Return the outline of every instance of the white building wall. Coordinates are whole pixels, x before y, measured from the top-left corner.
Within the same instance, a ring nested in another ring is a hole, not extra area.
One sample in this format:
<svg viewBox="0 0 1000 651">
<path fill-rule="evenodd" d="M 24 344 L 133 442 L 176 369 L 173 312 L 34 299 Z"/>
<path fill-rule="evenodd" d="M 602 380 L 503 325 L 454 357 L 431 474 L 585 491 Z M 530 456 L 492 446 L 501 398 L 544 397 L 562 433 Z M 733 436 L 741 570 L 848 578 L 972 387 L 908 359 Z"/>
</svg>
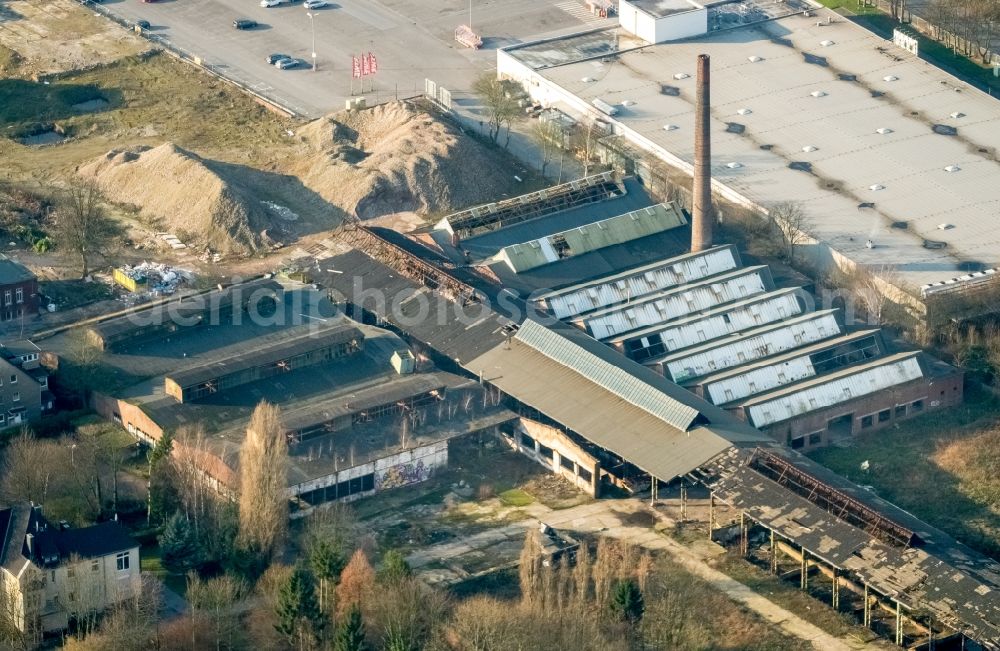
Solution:
<svg viewBox="0 0 1000 651">
<path fill-rule="evenodd" d="M 913 357 L 874 368 L 821 385 L 805 389 L 799 392 L 746 408 L 751 424 L 757 427 L 763 427 L 807 413 L 879 391 L 923 377 L 919 362 Z"/>
<path fill-rule="evenodd" d="M 744 306 L 729 312 L 722 313 L 660 330 L 661 337 L 668 351 L 673 351 L 738 332 L 769 324 L 783 319 L 799 315 L 802 310 L 794 294 L 785 294 L 755 304 Z"/>
<path fill-rule="evenodd" d="M 760 271 L 747 275 L 685 291 L 681 290 L 659 299 L 640 304 L 624 305 L 619 310 L 590 319 L 584 318 L 583 323 L 596 339 L 604 339 L 632 330 L 653 325 L 715 307 L 724 303 L 742 299 L 766 291 L 765 282 Z"/>
<path fill-rule="evenodd" d="M 626 0 L 620 0 L 619 5 L 619 25 L 627 31 L 650 43 L 659 43 L 664 41 L 681 39 L 705 34 L 708 30 L 708 14 L 706 9 L 692 6 L 692 10 L 657 18 L 650 14 L 638 9 Z"/>
<path fill-rule="evenodd" d="M 681 382 L 689 378 L 707 374 L 729 368 L 821 340 L 841 333 L 834 314 L 830 314 L 818 315 L 812 319 L 777 329 L 752 337 L 727 344 L 723 343 L 716 347 L 706 351 L 679 358 L 666 364 L 664 370 L 673 381 Z"/>
<path fill-rule="evenodd" d="M 560 320 L 627 300 L 640 298 L 646 295 L 735 269 L 739 263 L 731 248 L 709 250 L 700 255 L 677 261 L 665 260 L 662 266 L 604 283 L 597 283 L 571 292 L 546 299 L 545 304 Z"/>
<path fill-rule="evenodd" d="M 742 375 L 727 378 L 704 386 L 705 397 L 711 402 L 718 405 L 745 398 L 756 393 L 771 390 L 780 386 L 815 376 L 815 370 L 808 355 L 782 363 L 780 367 L 769 366 L 753 369 Z"/>
<path fill-rule="evenodd" d="M 657 31 L 656 21 L 653 16 L 641 11 L 625 0 L 619 1 L 619 25 L 627 31 L 650 43 L 656 43 Z"/>
</svg>

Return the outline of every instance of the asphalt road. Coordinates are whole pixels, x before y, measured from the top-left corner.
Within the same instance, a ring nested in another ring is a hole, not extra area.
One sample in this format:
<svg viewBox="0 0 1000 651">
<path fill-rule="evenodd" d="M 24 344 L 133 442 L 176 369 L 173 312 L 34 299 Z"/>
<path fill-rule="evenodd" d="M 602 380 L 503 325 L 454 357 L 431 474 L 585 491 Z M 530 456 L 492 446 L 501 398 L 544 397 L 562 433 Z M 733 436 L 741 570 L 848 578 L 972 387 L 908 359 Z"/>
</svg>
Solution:
<svg viewBox="0 0 1000 651">
<path fill-rule="evenodd" d="M 495 48 L 550 35 L 612 24 L 587 15 L 580 3 L 548 0 L 477 1 L 473 7 L 473 27 L 484 36 L 484 49 L 477 51 L 465 49 L 453 42 L 454 27 L 468 22 L 469 6 L 460 0 L 334 0 L 329 7 L 308 12 L 299 2 L 263 9 L 256 0 L 162 0 L 151 4 L 132 0 L 106 0 L 104 7 L 126 21 L 148 20 L 151 25 L 148 36 L 198 58 L 218 72 L 240 82 L 304 116 L 315 117 L 342 108 L 353 93 L 360 94 L 360 81 L 350 79 L 351 55 L 371 51 L 379 60 L 378 76 L 365 80 L 365 95 L 373 101 L 419 94 L 427 77 L 452 90 L 457 99 L 467 92 L 476 76 L 495 66 Z M 269 53 L 281 53 L 301 59 L 305 64 L 296 69 L 278 70 L 264 61 Z M 254 30 L 235 30 L 232 25 L 235 18 L 250 18 L 261 24 Z M 310 70 L 314 27 L 318 71 Z"/>
</svg>

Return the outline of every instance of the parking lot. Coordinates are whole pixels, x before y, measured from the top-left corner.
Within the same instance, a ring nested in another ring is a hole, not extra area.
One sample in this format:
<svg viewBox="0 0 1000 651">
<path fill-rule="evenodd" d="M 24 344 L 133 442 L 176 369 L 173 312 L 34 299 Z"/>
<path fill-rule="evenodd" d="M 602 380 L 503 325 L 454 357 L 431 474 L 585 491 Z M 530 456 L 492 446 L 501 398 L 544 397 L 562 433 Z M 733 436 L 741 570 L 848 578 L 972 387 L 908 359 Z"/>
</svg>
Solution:
<svg viewBox="0 0 1000 651">
<path fill-rule="evenodd" d="M 378 75 L 365 80 L 365 95 L 375 101 L 421 93 L 426 77 L 450 89 L 459 100 L 478 74 L 495 66 L 495 48 L 519 42 L 613 23 L 592 17 L 577 1 L 562 2 L 525 0 L 474 2 L 472 24 L 485 40 L 482 51 L 464 49 L 453 41 L 454 28 L 469 21 L 469 5 L 459 0 L 333 0 L 329 6 L 308 12 L 299 1 L 263 9 L 257 0 L 163 0 L 146 4 L 137 0 L 106 0 L 104 8 L 128 22 L 149 21 L 148 37 L 199 59 L 214 70 L 245 85 L 304 116 L 315 117 L 344 107 L 345 100 L 361 91 L 360 80 L 351 80 L 351 55 L 372 51 L 378 59 Z M 277 52 L 303 60 L 298 68 L 280 70 L 267 64 L 266 56 Z M 239 17 L 259 22 L 253 30 L 236 30 L 232 24 Z M 311 70 L 313 33 L 318 71 Z"/>
</svg>

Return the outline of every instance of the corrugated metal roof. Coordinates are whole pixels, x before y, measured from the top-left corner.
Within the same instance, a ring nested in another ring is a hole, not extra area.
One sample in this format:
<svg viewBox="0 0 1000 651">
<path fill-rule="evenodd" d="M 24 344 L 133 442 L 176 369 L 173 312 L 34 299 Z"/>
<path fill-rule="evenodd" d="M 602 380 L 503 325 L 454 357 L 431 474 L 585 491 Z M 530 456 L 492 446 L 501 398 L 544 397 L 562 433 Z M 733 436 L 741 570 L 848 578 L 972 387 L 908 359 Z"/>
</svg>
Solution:
<svg viewBox="0 0 1000 651">
<path fill-rule="evenodd" d="M 807 412 L 832 406 L 921 378 L 923 373 L 919 360 L 920 351 L 912 351 L 898 354 L 841 370 L 832 374 L 811 378 L 742 403 L 751 421 L 757 427 L 765 427 L 778 422 L 799 416 Z"/>
<path fill-rule="evenodd" d="M 615 344 L 660 333 L 665 338 L 676 336 L 679 344 L 668 349 L 672 350 L 710 340 L 716 337 L 762 325 L 802 313 L 802 307 L 796 299 L 799 288 L 787 288 L 754 296 L 749 299 L 728 303 L 701 313 L 645 328 L 624 332 L 604 341 L 610 344 Z M 706 332 L 706 337 L 689 342 L 685 337 L 686 332 L 694 325 Z"/>
<path fill-rule="evenodd" d="M 562 319 L 630 299 L 636 299 L 652 293 L 735 269 L 740 263 L 739 255 L 730 244 L 695 253 L 689 253 L 648 264 L 638 268 L 585 282 L 541 295 L 537 301 L 548 307 L 556 317 Z"/>
<path fill-rule="evenodd" d="M 556 332 L 530 320 L 522 325 L 515 338 L 560 364 L 588 378 L 619 397 L 682 431 L 688 430 L 699 415 L 698 410 L 680 402 L 647 384 L 632 374 L 580 348 Z"/>
<path fill-rule="evenodd" d="M 533 321 L 526 321 L 517 335 L 508 343 L 496 347 L 465 366 L 519 401 L 534 408 L 592 443 L 613 453 L 662 480 L 668 480 L 690 471 L 733 444 L 771 441 L 769 437 L 600 343 L 579 330 L 558 324 L 549 329 Z M 655 401 L 654 393 L 667 404 L 677 402 L 667 410 L 673 421 L 683 424 L 689 418 L 676 419 L 676 412 L 692 411 L 710 421 L 708 425 L 695 425 L 685 431 L 665 419 L 655 405 L 637 403 Z M 646 393 L 646 400 L 636 400 L 636 392 Z M 618 377 L 608 366 L 613 367 L 629 380 Z M 704 411 L 696 410 L 695 405 L 704 405 Z"/>
<path fill-rule="evenodd" d="M 682 211 L 676 203 L 661 203 L 534 240 L 504 247 L 497 256 L 516 272 L 525 271 L 570 257 L 638 239 L 646 236 L 676 228 L 688 224 Z"/>
<path fill-rule="evenodd" d="M 650 360 L 644 363 L 661 365 L 674 381 L 679 382 L 714 371 L 724 369 L 836 335 L 842 331 L 835 317 L 836 310 L 825 310 L 790 319 L 781 323 L 763 327 L 738 335 Z"/>
<path fill-rule="evenodd" d="M 578 316 L 574 321 L 580 321 L 596 338 L 603 339 L 640 328 L 659 324 L 767 291 L 770 284 L 767 266 L 755 266 L 720 275 L 696 283 L 675 288 L 647 296 L 637 301 L 631 301 Z"/>
</svg>

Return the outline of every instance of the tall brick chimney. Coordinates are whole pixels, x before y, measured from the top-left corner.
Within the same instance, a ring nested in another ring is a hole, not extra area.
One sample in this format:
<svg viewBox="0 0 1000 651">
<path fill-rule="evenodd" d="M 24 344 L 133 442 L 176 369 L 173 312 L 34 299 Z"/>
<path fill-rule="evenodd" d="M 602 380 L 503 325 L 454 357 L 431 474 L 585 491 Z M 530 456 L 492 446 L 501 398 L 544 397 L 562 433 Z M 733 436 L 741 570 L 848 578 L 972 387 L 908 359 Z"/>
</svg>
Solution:
<svg viewBox="0 0 1000 651">
<path fill-rule="evenodd" d="M 692 205 L 692 234 L 691 251 L 700 251 L 710 248 L 713 243 L 714 215 L 711 200 L 711 153 L 710 130 L 710 57 L 705 54 L 698 55 L 696 86 L 695 145 Z"/>
</svg>

